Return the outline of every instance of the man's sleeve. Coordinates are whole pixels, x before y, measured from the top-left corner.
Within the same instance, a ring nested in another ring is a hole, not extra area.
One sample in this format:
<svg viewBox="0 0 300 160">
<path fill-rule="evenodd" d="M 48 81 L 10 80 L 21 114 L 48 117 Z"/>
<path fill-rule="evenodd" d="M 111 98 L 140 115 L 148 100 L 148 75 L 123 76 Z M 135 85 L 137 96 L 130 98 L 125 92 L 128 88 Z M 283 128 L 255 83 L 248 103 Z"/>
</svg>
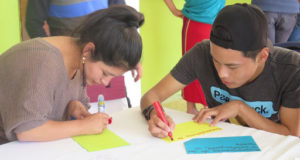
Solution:
<svg viewBox="0 0 300 160">
<path fill-rule="evenodd" d="M 288 84 L 287 85 L 285 90 L 283 94 L 282 101 L 282 105 L 289 108 L 300 108 L 300 71 L 299 71 L 294 74 L 295 76 L 289 81 L 284 83 Z"/>
<path fill-rule="evenodd" d="M 197 73 L 202 71 L 199 70 L 199 68 L 204 64 L 200 61 L 203 61 L 204 58 L 200 56 L 204 55 L 205 54 L 200 54 L 198 53 L 204 52 L 203 49 L 203 44 L 198 43 L 186 53 L 185 54 L 170 72 L 171 74 L 175 79 L 183 84 L 187 85 L 189 84 L 197 78 Z"/>
<path fill-rule="evenodd" d="M 28 33 L 31 38 L 41 37 L 45 37 L 47 36 L 46 33 L 43 28 L 44 22 L 46 19 L 47 21 L 49 7 L 50 5 L 50 0 L 28 0 L 27 8 L 26 13 L 26 18 L 25 23 L 26 29 Z"/>
</svg>

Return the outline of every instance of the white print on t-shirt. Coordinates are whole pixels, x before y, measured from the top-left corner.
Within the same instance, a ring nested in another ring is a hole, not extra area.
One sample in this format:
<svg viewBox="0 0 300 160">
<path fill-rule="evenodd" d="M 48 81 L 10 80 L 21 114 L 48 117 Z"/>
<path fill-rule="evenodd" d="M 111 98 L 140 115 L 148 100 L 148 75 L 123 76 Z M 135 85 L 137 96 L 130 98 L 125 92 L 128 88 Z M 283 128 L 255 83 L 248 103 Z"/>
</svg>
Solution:
<svg viewBox="0 0 300 160">
<path fill-rule="evenodd" d="M 211 90 L 211 94 L 214 99 L 218 102 L 223 104 L 230 101 L 234 100 L 238 100 L 242 101 L 254 109 L 263 116 L 267 118 L 271 117 L 272 115 L 277 113 L 277 111 L 274 111 L 273 106 L 273 102 L 271 101 L 247 101 L 239 97 L 230 95 L 231 94 L 226 91 L 217 87 L 212 86 L 210 90 Z"/>
</svg>

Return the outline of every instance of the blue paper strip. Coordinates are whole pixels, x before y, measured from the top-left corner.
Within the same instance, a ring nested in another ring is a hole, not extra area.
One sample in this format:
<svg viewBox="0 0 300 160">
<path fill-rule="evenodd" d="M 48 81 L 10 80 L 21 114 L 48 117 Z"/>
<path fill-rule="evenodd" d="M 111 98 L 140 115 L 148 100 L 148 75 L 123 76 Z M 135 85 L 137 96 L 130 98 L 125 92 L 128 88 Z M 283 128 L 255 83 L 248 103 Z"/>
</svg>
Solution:
<svg viewBox="0 0 300 160">
<path fill-rule="evenodd" d="M 195 138 L 185 142 L 184 144 L 186 149 L 187 154 L 200 154 L 211 153 L 232 152 L 247 152 L 260 151 L 260 149 L 257 145 L 253 138 L 250 136 L 240 136 L 236 137 L 228 137 L 208 138 Z"/>
</svg>

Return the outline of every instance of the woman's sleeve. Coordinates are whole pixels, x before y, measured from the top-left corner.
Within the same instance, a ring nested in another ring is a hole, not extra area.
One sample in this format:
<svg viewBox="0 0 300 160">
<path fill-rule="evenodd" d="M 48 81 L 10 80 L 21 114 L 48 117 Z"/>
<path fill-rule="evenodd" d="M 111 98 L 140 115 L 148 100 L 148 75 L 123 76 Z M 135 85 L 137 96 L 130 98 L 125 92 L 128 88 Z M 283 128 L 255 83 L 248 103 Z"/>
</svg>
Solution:
<svg viewBox="0 0 300 160">
<path fill-rule="evenodd" d="M 16 140 L 16 133 L 18 133 L 35 128 L 43 124 L 48 120 L 48 116 L 52 111 L 54 98 L 53 93 L 57 83 L 59 83 L 55 74 L 59 74 L 55 66 L 51 65 L 51 58 L 47 57 L 42 59 L 43 56 L 29 56 L 25 54 L 20 53 L 18 58 L 12 57 L 9 62 L 14 64 L 12 65 L 8 64 L 5 76 L 5 80 L 6 85 L 2 88 L 6 90 L 4 106 L 2 106 L 0 111 L 3 124 L 3 128 L 6 136 L 9 140 Z M 11 68 L 14 71 L 10 71 Z"/>
</svg>

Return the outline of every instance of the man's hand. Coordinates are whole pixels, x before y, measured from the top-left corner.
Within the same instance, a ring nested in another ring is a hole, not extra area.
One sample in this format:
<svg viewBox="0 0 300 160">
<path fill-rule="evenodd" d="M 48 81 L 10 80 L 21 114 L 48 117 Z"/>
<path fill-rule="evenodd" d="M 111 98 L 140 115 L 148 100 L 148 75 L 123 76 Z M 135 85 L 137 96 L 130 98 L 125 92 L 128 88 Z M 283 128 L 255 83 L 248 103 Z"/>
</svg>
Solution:
<svg viewBox="0 0 300 160">
<path fill-rule="evenodd" d="M 239 111 L 241 107 L 241 103 L 243 103 L 243 102 L 236 100 L 232 100 L 234 101 L 231 101 L 213 108 L 209 109 L 201 109 L 199 113 L 193 119 L 194 121 L 200 123 L 198 124 L 202 124 L 206 119 L 214 117 L 213 121 L 211 122 L 211 126 L 214 126 L 217 122 L 222 121 L 224 121 L 230 118 L 236 117 L 239 113 Z"/>
<path fill-rule="evenodd" d="M 166 118 L 169 123 L 169 126 L 162 121 L 157 115 L 155 111 L 152 111 L 150 120 L 148 122 L 149 130 L 152 135 L 156 137 L 162 138 L 167 137 L 169 132 L 174 130 L 175 126 L 175 124 L 173 120 L 168 116 L 166 114 Z"/>
</svg>

